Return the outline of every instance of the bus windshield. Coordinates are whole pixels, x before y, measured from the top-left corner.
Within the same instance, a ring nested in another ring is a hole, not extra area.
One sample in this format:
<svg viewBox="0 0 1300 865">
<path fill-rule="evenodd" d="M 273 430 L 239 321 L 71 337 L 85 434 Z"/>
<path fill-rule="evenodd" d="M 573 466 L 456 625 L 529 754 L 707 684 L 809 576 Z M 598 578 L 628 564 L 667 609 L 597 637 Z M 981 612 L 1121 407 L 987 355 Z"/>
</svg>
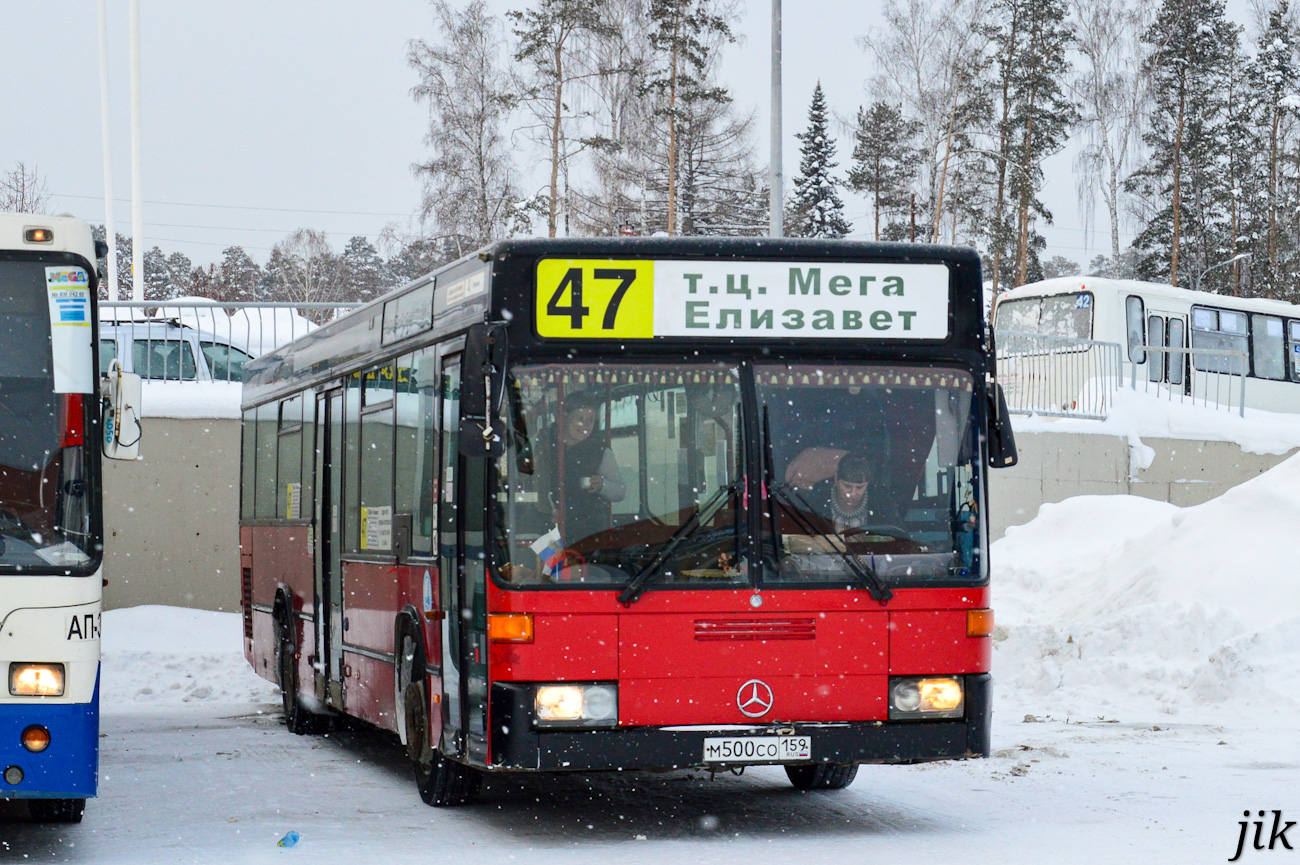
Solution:
<svg viewBox="0 0 1300 865">
<path fill-rule="evenodd" d="M 854 556 L 888 585 L 900 586 L 979 575 L 975 539 L 978 526 L 974 462 L 977 451 L 972 419 L 973 381 L 970 373 L 956 369 L 829 364 L 768 364 L 754 369 L 764 444 L 764 476 L 769 495 L 763 550 L 769 561 L 764 583 L 843 583 L 853 577 L 847 556 Z"/>
<path fill-rule="evenodd" d="M 516 367 L 508 381 L 507 447 L 497 464 L 495 561 L 500 579 L 514 585 L 621 587 L 643 575 L 657 586 L 732 587 L 753 583 L 745 546 L 745 483 L 752 473 L 761 476 L 764 495 L 762 550 L 764 586 L 859 585 L 865 569 L 893 587 L 980 578 L 976 539 L 979 524 L 975 458 L 978 440 L 972 425 L 973 377 L 961 369 L 832 364 L 602 364 L 553 364 Z M 742 380 L 751 375 L 755 384 L 757 416 L 749 421 L 742 407 Z M 747 472 L 744 440 L 762 439 L 763 466 Z"/>
<path fill-rule="evenodd" d="M 660 558 L 658 582 L 724 586 L 746 582 L 738 557 L 743 450 L 739 438 L 740 398 L 739 369 L 725 364 L 553 365 L 516 367 L 509 381 L 509 444 L 498 465 L 497 523 L 500 577 L 514 584 L 552 584 L 623 585 Z"/>
<path fill-rule="evenodd" d="M 45 263 L 33 261 L 0 261 L 0 386 L 0 572 L 61 574 L 82 573 L 100 556 L 92 541 L 90 501 L 86 487 L 84 439 L 88 396 L 55 393 Z"/>
</svg>

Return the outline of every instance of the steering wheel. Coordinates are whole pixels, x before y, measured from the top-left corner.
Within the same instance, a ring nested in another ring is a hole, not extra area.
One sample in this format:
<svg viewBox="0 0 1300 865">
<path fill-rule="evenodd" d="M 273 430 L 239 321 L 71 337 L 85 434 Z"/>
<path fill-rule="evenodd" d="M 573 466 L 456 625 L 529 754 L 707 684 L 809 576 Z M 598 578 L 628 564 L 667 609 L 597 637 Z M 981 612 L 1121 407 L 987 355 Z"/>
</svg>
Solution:
<svg viewBox="0 0 1300 865">
<path fill-rule="evenodd" d="M 907 531 L 900 527 L 892 524 L 882 524 L 877 526 L 857 527 L 845 530 L 841 534 L 845 537 L 857 535 L 881 535 L 900 540 L 912 541 L 912 539 Z"/>
</svg>

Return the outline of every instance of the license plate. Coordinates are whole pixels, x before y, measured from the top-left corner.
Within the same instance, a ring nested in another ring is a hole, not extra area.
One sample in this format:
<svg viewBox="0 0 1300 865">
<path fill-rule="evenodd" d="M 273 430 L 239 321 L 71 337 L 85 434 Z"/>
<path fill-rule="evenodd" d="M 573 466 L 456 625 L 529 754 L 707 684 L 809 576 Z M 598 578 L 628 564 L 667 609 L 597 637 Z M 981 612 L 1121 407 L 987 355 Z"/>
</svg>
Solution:
<svg viewBox="0 0 1300 865">
<path fill-rule="evenodd" d="M 703 761 L 732 763 L 743 762 L 793 761 L 811 759 L 811 736 L 769 736 L 765 737 L 727 737 L 705 738 L 703 749 Z"/>
</svg>

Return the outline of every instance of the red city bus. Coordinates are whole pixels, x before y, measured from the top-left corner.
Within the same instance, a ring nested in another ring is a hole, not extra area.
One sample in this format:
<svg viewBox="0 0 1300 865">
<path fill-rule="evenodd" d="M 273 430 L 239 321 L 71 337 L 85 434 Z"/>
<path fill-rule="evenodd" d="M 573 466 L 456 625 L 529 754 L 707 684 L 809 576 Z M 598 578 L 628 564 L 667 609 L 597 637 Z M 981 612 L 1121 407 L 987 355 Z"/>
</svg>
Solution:
<svg viewBox="0 0 1300 865">
<path fill-rule="evenodd" d="M 259 675 L 281 684 L 287 726 L 302 734 L 344 714 L 400 734 L 425 801 L 442 806 L 471 800 L 485 772 L 708 768 L 780 763 L 798 788 L 841 789 L 860 765 L 988 756 L 991 716 L 985 466 L 1014 464 L 1015 448 L 993 374 L 976 253 L 959 248 L 841 242 L 665 239 L 498 242 L 246 365 L 241 510 L 242 605 L 246 656 Z"/>
</svg>

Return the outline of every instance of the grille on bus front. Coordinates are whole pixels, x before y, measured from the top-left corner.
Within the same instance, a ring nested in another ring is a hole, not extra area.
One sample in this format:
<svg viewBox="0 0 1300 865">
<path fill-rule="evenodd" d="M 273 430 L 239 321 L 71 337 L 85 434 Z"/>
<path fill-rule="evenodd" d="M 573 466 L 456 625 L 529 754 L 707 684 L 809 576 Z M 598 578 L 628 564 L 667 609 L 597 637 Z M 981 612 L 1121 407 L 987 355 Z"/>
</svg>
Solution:
<svg viewBox="0 0 1300 865">
<path fill-rule="evenodd" d="M 699 641 L 734 640 L 815 640 L 815 618 L 803 618 L 757 619 L 700 619 L 695 621 L 695 639 Z"/>
</svg>

